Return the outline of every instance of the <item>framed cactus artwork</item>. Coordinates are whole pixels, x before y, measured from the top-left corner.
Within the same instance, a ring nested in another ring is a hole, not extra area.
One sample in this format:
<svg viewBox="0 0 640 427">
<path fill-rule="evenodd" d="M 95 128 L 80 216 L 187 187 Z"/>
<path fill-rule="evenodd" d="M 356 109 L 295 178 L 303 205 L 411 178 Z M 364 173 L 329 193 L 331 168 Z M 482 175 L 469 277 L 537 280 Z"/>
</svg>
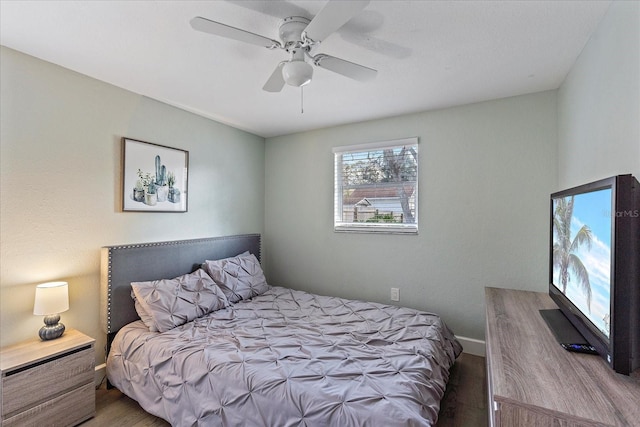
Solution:
<svg viewBox="0 0 640 427">
<path fill-rule="evenodd" d="M 123 211 L 165 212 L 187 212 L 188 202 L 188 167 L 189 155 L 188 151 L 127 138 L 123 138 L 122 159 L 122 180 L 123 188 L 122 207 Z"/>
</svg>

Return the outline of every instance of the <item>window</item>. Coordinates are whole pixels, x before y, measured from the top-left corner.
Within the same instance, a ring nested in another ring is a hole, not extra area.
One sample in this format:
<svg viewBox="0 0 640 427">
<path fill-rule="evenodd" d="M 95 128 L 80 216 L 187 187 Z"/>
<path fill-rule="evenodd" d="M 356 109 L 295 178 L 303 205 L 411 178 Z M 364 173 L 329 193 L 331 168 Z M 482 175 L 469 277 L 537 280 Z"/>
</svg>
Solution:
<svg viewBox="0 0 640 427">
<path fill-rule="evenodd" d="M 352 146 L 338 147 L 333 149 L 335 157 L 334 216 L 334 231 L 346 232 L 418 233 L 418 137 L 398 140 Z"/>
</svg>

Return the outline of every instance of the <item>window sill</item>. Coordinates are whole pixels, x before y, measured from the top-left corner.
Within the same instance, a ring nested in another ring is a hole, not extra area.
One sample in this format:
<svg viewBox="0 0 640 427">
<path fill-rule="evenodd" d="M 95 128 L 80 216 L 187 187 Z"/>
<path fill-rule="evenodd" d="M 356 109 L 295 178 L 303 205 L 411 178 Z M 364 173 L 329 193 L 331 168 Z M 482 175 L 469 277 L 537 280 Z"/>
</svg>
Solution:
<svg viewBox="0 0 640 427">
<path fill-rule="evenodd" d="M 383 234 L 392 234 L 415 235 L 419 234 L 417 225 L 411 226 L 398 226 L 378 224 L 363 225 L 348 224 L 350 225 L 334 225 L 334 232 L 343 233 L 360 233 Z"/>
</svg>

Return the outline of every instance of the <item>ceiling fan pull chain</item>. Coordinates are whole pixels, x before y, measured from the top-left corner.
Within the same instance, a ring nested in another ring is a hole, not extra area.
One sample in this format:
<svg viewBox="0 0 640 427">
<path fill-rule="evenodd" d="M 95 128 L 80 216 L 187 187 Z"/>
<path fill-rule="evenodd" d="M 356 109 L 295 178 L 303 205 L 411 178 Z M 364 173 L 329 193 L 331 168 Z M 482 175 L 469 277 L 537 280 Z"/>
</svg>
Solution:
<svg viewBox="0 0 640 427">
<path fill-rule="evenodd" d="M 304 86 L 299 87 L 301 88 L 301 114 L 304 114 L 303 99 L 304 99 L 303 96 Z"/>
</svg>

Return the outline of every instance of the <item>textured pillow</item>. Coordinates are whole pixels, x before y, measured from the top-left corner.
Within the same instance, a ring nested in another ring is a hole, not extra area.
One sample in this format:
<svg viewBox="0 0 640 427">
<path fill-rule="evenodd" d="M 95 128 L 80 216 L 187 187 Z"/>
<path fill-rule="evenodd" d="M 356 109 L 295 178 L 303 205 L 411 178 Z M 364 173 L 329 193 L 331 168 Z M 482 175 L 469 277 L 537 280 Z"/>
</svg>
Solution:
<svg viewBox="0 0 640 427">
<path fill-rule="evenodd" d="M 137 299 L 132 288 L 131 296 L 134 301 L 135 309 L 143 323 L 148 327 L 151 332 L 158 332 L 157 328 L 155 324 L 151 315 L 146 311 L 144 307 Z"/>
<path fill-rule="evenodd" d="M 142 282 L 131 282 L 132 288 L 136 300 L 142 308 L 152 319 L 152 326 L 147 325 L 151 331 L 153 326 L 160 332 L 164 332 L 216 310 L 226 308 L 229 304 L 227 299 L 221 290 L 204 270 L 200 269 L 192 273 L 170 279 Z"/>
<path fill-rule="evenodd" d="M 266 292 L 269 288 L 259 262 L 253 254 L 244 253 L 235 257 L 212 261 L 206 260 L 202 267 L 211 277 L 220 288 L 230 302 L 234 303 Z"/>
</svg>

